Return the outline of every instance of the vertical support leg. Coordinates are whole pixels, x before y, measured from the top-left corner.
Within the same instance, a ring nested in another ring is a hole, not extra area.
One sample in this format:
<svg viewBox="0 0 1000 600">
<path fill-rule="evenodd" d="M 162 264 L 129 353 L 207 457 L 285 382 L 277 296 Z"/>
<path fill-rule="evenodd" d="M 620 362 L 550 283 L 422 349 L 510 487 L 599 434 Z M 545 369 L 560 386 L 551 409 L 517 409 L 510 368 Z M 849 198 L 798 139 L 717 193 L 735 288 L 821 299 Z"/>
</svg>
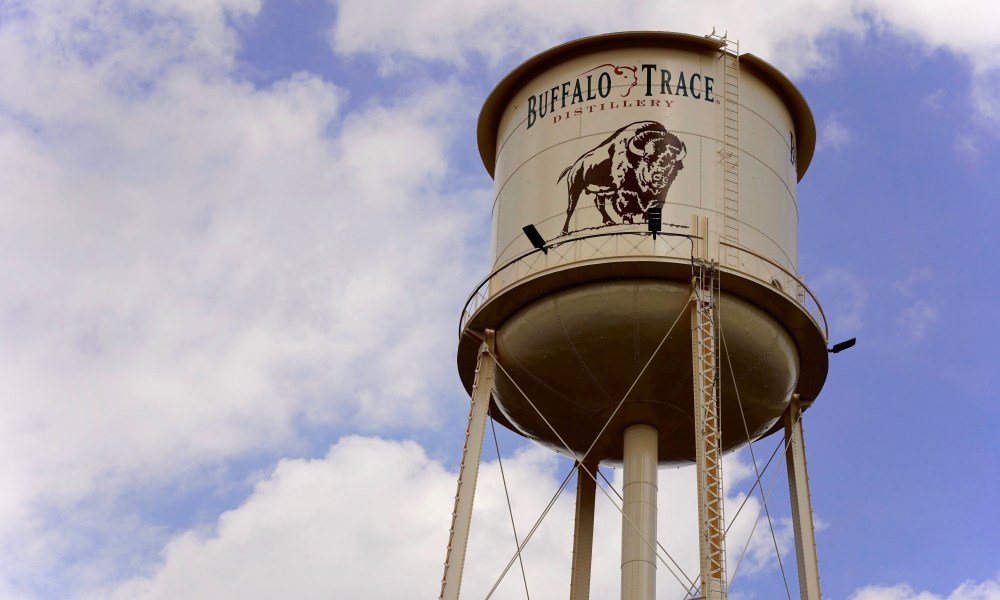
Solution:
<svg viewBox="0 0 1000 600">
<path fill-rule="evenodd" d="M 639 425 L 628 426 L 624 434 L 624 496 L 622 534 L 621 600 L 654 600 L 655 596 L 657 516 L 656 512 L 657 496 L 658 431 L 650 425 Z"/>
<path fill-rule="evenodd" d="M 597 473 L 598 463 L 593 462 L 579 464 L 577 468 L 577 486 L 575 524 L 573 546 L 570 594 L 570 600 L 589 600 L 590 594 L 591 571 L 593 548 L 593 536 L 596 483 L 595 477 Z"/>
<path fill-rule="evenodd" d="M 480 463 L 486 422 L 490 404 L 495 370 L 494 358 L 490 353 L 494 347 L 494 332 L 487 329 L 485 340 L 480 349 L 472 392 L 470 412 L 457 485 L 457 490 L 439 600 L 458 600 L 468 541 L 476 485 Z"/>
<path fill-rule="evenodd" d="M 696 458 L 696 468 L 698 503 L 701 594 L 705 600 L 723 600 L 727 597 L 725 559 L 725 524 L 723 514 L 723 496 L 720 441 L 718 353 L 718 333 L 716 323 L 716 309 L 718 281 L 711 265 L 705 266 L 703 262 L 693 282 L 692 315 L 692 360 L 694 385 Z"/>
<path fill-rule="evenodd" d="M 817 600 L 821 599 L 816 547 L 808 479 L 803 431 L 801 419 L 802 409 L 799 397 L 795 394 L 784 416 L 786 446 L 786 460 L 793 521 L 800 588 L 801 600 Z"/>
</svg>

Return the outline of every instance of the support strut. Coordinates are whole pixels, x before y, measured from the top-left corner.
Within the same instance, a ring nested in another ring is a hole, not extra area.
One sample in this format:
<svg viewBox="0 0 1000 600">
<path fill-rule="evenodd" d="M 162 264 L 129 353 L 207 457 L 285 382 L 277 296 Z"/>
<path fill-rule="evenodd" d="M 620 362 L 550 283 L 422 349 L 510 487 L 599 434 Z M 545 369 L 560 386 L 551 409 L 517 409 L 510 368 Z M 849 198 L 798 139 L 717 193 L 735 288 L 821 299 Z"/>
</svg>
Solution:
<svg viewBox="0 0 1000 600">
<path fill-rule="evenodd" d="M 586 462 L 577 465 L 577 483 L 575 524 L 573 542 L 570 596 L 570 600 L 589 600 L 590 596 L 591 568 L 592 564 L 594 520 L 596 489 L 597 462 Z"/>
<path fill-rule="evenodd" d="M 624 431 L 623 490 L 623 506 L 621 583 L 622 600 L 655 600 L 656 553 L 656 522 L 658 462 L 658 431 L 652 426 L 639 424 L 630 426 Z"/>
<path fill-rule="evenodd" d="M 486 330 L 484 341 L 480 348 L 471 397 L 470 411 L 458 479 L 455 501 L 439 600 L 458 600 L 468 541 L 475 492 L 482 451 L 486 419 L 489 411 L 495 371 L 495 362 L 491 352 L 494 346 L 494 330 Z"/>
<path fill-rule="evenodd" d="M 809 489 L 801 414 L 802 406 L 798 394 L 794 394 L 784 416 L 786 447 L 786 462 L 798 567 L 801 600 L 821 600 L 815 536 Z"/>
</svg>

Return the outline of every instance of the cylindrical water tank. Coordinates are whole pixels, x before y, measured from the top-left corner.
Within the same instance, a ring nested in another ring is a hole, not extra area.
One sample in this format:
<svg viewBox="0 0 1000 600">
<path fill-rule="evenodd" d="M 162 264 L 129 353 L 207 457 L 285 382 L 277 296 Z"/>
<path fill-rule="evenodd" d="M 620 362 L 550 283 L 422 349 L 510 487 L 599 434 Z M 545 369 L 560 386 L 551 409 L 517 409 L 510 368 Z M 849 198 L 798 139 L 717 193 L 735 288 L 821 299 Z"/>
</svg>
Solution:
<svg viewBox="0 0 1000 600">
<path fill-rule="evenodd" d="M 587 460 L 620 461 L 624 428 L 641 422 L 658 428 L 662 463 L 694 460 L 691 326 L 687 311 L 694 260 L 714 265 L 720 281 L 722 448 L 732 449 L 772 431 L 794 392 L 809 401 L 820 392 L 827 370 L 825 321 L 818 303 L 798 276 L 796 185 L 808 166 L 815 144 L 815 124 L 803 97 L 781 73 L 753 55 L 733 53 L 718 39 L 659 32 L 635 32 L 585 38 L 559 46 L 530 59 L 505 78 L 487 99 L 479 119 L 479 147 L 485 166 L 494 179 L 491 273 L 471 296 L 461 323 L 458 370 L 471 389 L 481 331 L 494 328 L 499 362 L 491 414 L 515 431 L 577 457 L 590 450 Z M 646 226 L 650 208 L 662 209 L 662 235 L 651 236 Z M 532 224 L 548 244 L 545 251 L 536 250 L 522 231 Z"/>
</svg>

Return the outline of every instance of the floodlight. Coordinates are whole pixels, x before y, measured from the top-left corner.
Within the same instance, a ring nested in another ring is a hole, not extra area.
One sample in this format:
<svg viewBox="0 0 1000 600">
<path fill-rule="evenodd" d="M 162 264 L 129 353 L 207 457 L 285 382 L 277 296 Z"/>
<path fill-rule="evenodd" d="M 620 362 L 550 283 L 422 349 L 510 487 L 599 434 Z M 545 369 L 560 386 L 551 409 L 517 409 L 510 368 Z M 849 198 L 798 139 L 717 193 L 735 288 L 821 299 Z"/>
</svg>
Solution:
<svg viewBox="0 0 1000 600">
<path fill-rule="evenodd" d="M 661 231 L 662 223 L 662 207 L 650 207 L 647 212 L 647 219 L 648 229 L 652 234 L 655 241 L 657 233 Z"/>
<path fill-rule="evenodd" d="M 544 239 L 537 230 L 533 224 L 530 224 L 523 227 L 523 231 L 528 239 L 534 247 L 543 251 L 543 253 L 547 253 L 546 243 Z"/>
<path fill-rule="evenodd" d="M 856 338 L 851 338 L 851 339 L 838 343 L 828 350 L 831 353 L 838 353 L 844 350 L 848 349 L 852 347 L 856 344 Z"/>
</svg>

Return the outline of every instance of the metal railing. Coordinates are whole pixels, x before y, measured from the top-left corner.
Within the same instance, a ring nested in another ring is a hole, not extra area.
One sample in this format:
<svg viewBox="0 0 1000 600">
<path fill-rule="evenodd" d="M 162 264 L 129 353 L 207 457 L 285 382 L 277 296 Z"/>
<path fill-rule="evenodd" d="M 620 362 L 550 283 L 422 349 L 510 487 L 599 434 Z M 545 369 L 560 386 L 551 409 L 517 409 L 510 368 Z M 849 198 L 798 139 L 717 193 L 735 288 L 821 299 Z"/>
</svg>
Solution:
<svg viewBox="0 0 1000 600">
<path fill-rule="evenodd" d="M 546 251 L 533 249 L 513 258 L 494 270 L 478 284 L 466 301 L 460 320 L 458 333 L 460 337 L 467 323 L 485 302 L 525 278 L 567 265 L 608 258 L 639 257 L 668 258 L 690 261 L 693 256 L 693 242 L 698 236 L 673 233 L 659 233 L 654 241 L 650 233 L 645 231 L 625 232 L 619 231 L 586 235 L 554 242 L 546 246 Z M 737 263 L 724 265 L 771 286 L 801 305 L 827 336 L 827 322 L 821 306 L 813 293 L 798 277 L 776 263 L 747 249 L 720 242 L 731 250 L 735 250 Z"/>
<path fill-rule="evenodd" d="M 777 263 L 748 249 L 721 241 L 720 244 L 727 247 L 730 259 L 729 263 L 724 266 L 755 278 L 777 289 L 793 299 L 807 311 L 823 332 L 824 339 L 828 339 L 828 328 L 825 314 L 818 300 L 813 293 L 798 276 L 792 273 Z"/>
</svg>

